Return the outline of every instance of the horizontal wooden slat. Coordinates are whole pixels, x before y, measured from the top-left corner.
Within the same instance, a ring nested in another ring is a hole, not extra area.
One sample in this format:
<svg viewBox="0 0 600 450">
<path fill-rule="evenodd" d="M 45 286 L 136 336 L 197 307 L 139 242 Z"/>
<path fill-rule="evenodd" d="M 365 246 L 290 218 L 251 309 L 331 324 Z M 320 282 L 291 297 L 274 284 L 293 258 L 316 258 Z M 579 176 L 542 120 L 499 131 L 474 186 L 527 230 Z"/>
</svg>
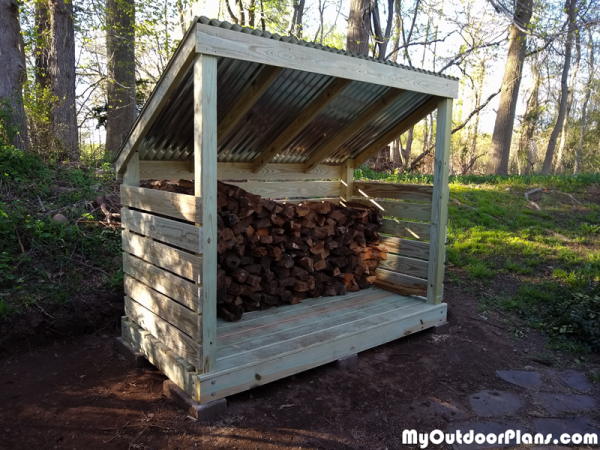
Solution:
<svg viewBox="0 0 600 450">
<path fill-rule="evenodd" d="M 163 215 L 177 219 L 185 220 L 196 223 L 202 223 L 202 199 L 194 196 L 159 190 L 121 185 L 121 203 L 126 206 L 147 211 L 156 214 Z"/>
<path fill-rule="evenodd" d="M 201 316 L 170 298 L 154 290 L 150 287 L 144 284 L 128 275 L 124 276 L 124 285 L 125 293 L 134 300 L 152 312 L 187 334 L 196 341 L 201 341 Z"/>
<path fill-rule="evenodd" d="M 354 181 L 354 195 L 358 197 L 364 197 L 359 191 L 359 189 L 372 198 L 382 198 L 402 200 L 408 200 L 432 202 L 433 186 L 429 185 L 407 184 L 385 183 L 364 182 Z"/>
<path fill-rule="evenodd" d="M 283 199 L 277 200 L 279 202 L 283 204 L 299 204 L 311 202 L 328 202 L 336 204 L 339 204 L 341 200 L 338 196 L 334 198 L 313 198 L 303 199 L 287 200 Z"/>
<path fill-rule="evenodd" d="M 378 268 L 386 269 L 422 278 L 427 278 L 428 272 L 428 262 L 422 260 L 410 258 L 393 254 L 388 254 L 387 259 L 379 261 Z"/>
<path fill-rule="evenodd" d="M 419 203 L 399 202 L 380 200 L 371 200 L 363 198 L 355 198 L 354 201 L 373 207 L 377 207 L 380 209 L 382 216 L 391 216 L 398 219 L 402 219 L 417 220 L 427 222 L 431 221 L 431 203 Z"/>
<path fill-rule="evenodd" d="M 429 256 L 429 243 L 425 242 L 410 240 L 394 237 L 380 236 L 380 241 L 391 253 L 395 253 L 404 256 L 428 260 Z"/>
<path fill-rule="evenodd" d="M 304 164 L 269 164 L 256 173 L 252 172 L 253 163 L 218 163 L 218 179 L 245 180 L 324 180 L 335 180 L 340 178 L 341 166 L 325 165 L 319 165 L 309 174 L 303 173 L 304 168 Z"/>
<path fill-rule="evenodd" d="M 191 378 L 194 367 L 179 355 L 174 352 L 153 336 L 147 331 L 138 326 L 135 322 L 131 321 L 128 317 L 124 316 L 121 321 L 121 326 L 123 339 L 125 340 L 144 356 L 165 375 L 182 389 L 190 396 L 194 396 L 194 385 Z"/>
<path fill-rule="evenodd" d="M 402 295 L 407 296 L 418 296 L 425 297 L 427 292 L 427 287 L 419 285 L 409 285 L 401 283 L 395 282 L 390 282 L 378 279 L 374 281 L 374 285 L 382 289 Z"/>
<path fill-rule="evenodd" d="M 191 280 L 196 283 L 202 283 L 202 258 L 183 251 L 135 234 L 127 230 L 123 230 L 122 239 L 122 246 L 123 250 L 147 261 L 157 266 L 165 268 L 178 275 Z"/>
<path fill-rule="evenodd" d="M 201 312 L 201 304 L 199 300 L 201 294 L 202 288 L 193 283 L 133 256 L 124 252 L 123 268 L 125 273 L 180 303 L 190 309 L 196 312 Z"/>
<path fill-rule="evenodd" d="M 194 168 L 193 161 L 139 161 L 140 180 L 165 180 L 194 179 Z"/>
<path fill-rule="evenodd" d="M 383 219 L 383 223 L 378 232 L 385 234 L 389 234 L 396 237 L 401 237 L 424 240 L 428 240 L 430 236 L 430 224 L 402 221 L 390 219 Z"/>
<path fill-rule="evenodd" d="M 307 197 L 338 197 L 340 194 L 340 182 L 336 181 L 330 182 L 319 181 L 271 182 L 259 182 L 249 181 L 251 182 L 241 183 L 236 182 L 232 183 L 254 194 L 267 198 Z"/>
<path fill-rule="evenodd" d="M 156 338 L 196 367 L 202 367 L 202 346 L 185 333 L 178 329 L 127 296 L 125 296 L 125 309 L 126 315 L 143 328 L 148 331 Z"/>
<path fill-rule="evenodd" d="M 378 279 L 393 283 L 398 283 L 405 284 L 411 286 L 423 286 L 426 288 L 427 284 L 427 280 L 410 276 L 410 275 L 403 274 L 393 271 L 377 268 L 376 273 Z"/>
<path fill-rule="evenodd" d="M 123 208 L 121 214 L 121 220 L 124 227 L 135 232 L 172 245 L 177 246 L 198 253 L 202 253 L 201 236 L 203 228 L 137 211 L 130 210 L 127 208 Z"/>
</svg>

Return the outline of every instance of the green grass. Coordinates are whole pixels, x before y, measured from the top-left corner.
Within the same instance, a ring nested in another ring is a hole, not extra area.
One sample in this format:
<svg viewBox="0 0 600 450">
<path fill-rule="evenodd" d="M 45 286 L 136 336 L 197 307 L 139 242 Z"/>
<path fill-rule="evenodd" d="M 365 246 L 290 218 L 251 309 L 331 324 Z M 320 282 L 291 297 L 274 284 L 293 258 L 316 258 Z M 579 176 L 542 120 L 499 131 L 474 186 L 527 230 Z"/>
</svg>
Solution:
<svg viewBox="0 0 600 450">
<path fill-rule="evenodd" d="M 600 174 L 578 176 L 460 176 L 450 177 L 450 193 L 446 256 L 447 262 L 461 269 L 467 285 L 460 287 L 473 291 L 480 300 L 480 309 L 498 309 L 508 311 L 525 319 L 530 326 L 549 335 L 552 348 L 566 349 L 573 352 L 600 350 L 600 259 L 600 207 L 586 191 L 589 186 L 600 184 Z M 362 168 L 355 172 L 356 178 L 405 183 L 432 183 L 432 176 L 378 173 Z M 541 209 L 537 209 L 526 201 L 523 193 L 540 186 L 546 189 L 541 198 L 536 200 Z M 510 293 L 504 292 L 496 279 L 498 274 L 511 277 L 517 288 Z M 488 290 L 492 282 L 499 293 L 495 298 L 476 294 Z"/>
</svg>

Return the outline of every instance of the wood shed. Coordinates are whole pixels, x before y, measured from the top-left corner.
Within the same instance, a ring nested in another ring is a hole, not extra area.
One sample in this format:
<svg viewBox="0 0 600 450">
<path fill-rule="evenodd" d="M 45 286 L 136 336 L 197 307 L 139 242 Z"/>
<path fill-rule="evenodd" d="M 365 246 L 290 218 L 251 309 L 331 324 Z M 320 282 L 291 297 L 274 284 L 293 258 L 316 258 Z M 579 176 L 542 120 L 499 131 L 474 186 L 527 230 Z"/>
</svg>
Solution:
<svg viewBox="0 0 600 450">
<path fill-rule="evenodd" d="M 206 403 L 357 353 L 446 321 L 447 306 L 442 301 L 448 192 L 448 168 L 453 98 L 458 98 L 458 80 L 449 77 L 202 17 L 187 32 L 116 158 L 116 170 L 121 181 L 126 316 L 122 320 L 123 338 L 198 402 Z M 217 180 L 227 180 L 254 194 L 287 202 L 362 201 L 380 208 L 386 218 L 379 231 L 391 254 L 377 268 L 378 286 L 343 296 L 309 299 L 299 304 L 246 313 L 239 322 L 229 323 L 217 318 Z M 354 170 L 404 132 L 437 108 L 434 185 L 361 182 L 353 180 Z M 141 180 L 193 180 L 195 196 L 138 187 Z"/>
</svg>

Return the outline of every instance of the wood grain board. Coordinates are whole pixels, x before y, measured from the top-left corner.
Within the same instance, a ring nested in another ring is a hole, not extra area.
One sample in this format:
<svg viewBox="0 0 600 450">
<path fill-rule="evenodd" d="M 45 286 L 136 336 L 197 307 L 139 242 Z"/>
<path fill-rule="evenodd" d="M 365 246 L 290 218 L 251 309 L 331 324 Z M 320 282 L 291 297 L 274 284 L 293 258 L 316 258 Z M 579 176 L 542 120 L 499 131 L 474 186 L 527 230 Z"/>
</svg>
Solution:
<svg viewBox="0 0 600 450">
<path fill-rule="evenodd" d="M 421 260 L 392 254 L 388 254 L 388 258 L 379 262 L 378 268 L 390 270 L 426 279 L 428 275 L 428 262 Z"/>
<path fill-rule="evenodd" d="M 370 197 L 375 198 L 418 201 L 427 202 L 432 202 L 433 186 L 429 185 L 385 183 L 354 181 L 354 195 L 359 198 L 364 197 L 359 190 L 361 190 Z"/>
<path fill-rule="evenodd" d="M 394 237 L 380 236 L 380 240 L 381 244 L 388 248 L 389 252 L 399 254 L 399 255 L 428 260 L 429 256 L 429 243 L 425 242 L 411 240 Z"/>
<path fill-rule="evenodd" d="M 306 181 L 284 182 L 265 182 L 252 181 L 244 183 L 234 182 L 229 183 L 236 185 L 249 192 L 267 198 L 307 197 L 339 197 L 340 193 L 340 182 L 336 181 L 314 181 L 310 182 Z"/>
<path fill-rule="evenodd" d="M 197 52 L 202 53 L 304 71 L 403 89 L 435 95 L 458 97 L 458 81 L 366 60 L 283 42 L 202 24 L 197 24 Z"/>
<path fill-rule="evenodd" d="M 193 196 L 154 189 L 148 189 L 121 185 L 121 203 L 126 206 L 177 219 L 201 223 L 202 221 L 202 199 Z"/>
<path fill-rule="evenodd" d="M 126 228 L 139 234 L 144 235 L 168 244 L 199 253 L 202 253 L 200 244 L 201 242 L 202 228 L 196 227 L 192 225 L 156 216 L 150 214 L 123 208 L 121 214 L 121 218 L 122 222 Z"/>
<path fill-rule="evenodd" d="M 284 180 L 335 180 L 340 179 L 341 170 L 341 166 L 326 165 L 322 164 L 315 167 L 311 173 L 307 174 L 303 173 L 304 164 L 268 164 L 257 172 L 253 172 L 253 163 L 218 163 L 217 177 L 221 180 L 259 180 L 263 181 Z"/>
<path fill-rule="evenodd" d="M 125 316 L 121 320 L 122 338 L 143 355 L 156 367 L 172 381 L 188 394 L 197 400 L 200 398 L 199 389 L 195 392 L 192 376 L 196 374 L 192 365 L 179 355 L 171 350 L 147 331 L 142 328 Z"/>
<path fill-rule="evenodd" d="M 127 296 L 125 296 L 125 314 L 141 327 L 145 329 L 171 349 L 181 356 L 187 361 L 196 367 L 201 367 L 202 346 L 188 335 L 161 318 Z"/>
<path fill-rule="evenodd" d="M 123 269 L 125 273 L 158 291 L 188 308 L 197 313 L 201 312 L 200 297 L 202 288 L 193 283 L 133 256 L 124 252 Z"/>
<path fill-rule="evenodd" d="M 140 163 L 140 179 L 145 180 L 174 180 L 185 179 L 192 180 L 194 177 L 194 166 L 193 161 L 142 161 Z"/>
<path fill-rule="evenodd" d="M 417 203 L 397 201 L 375 200 L 372 201 L 364 198 L 356 198 L 354 201 L 370 206 L 380 207 L 381 213 L 384 216 L 390 216 L 399 219 L 417 220 L 427 222 L 431 220 L 431 203 Z"/>
<path fill-rule="evenodd" d="M 389 219 L 383 219 L 383 223 L 378 232 L 384 234 L 389 234 L 395 237 L 400 237 L 423 240 L 428 240 L 430 236 L 430 224 L 426 224 L 417 222 L 411 222 Z"/>
<path fill-rule="evenodd" d="M 122 240 L 122 246 L 124 251 L 143 259 L 150 263 L 167 269 L 175 274 L 198 283 L 202 283 L 202 257 L 190 254 L 186 252 L 152 240 L 127 231 L 123 231 Z"/>
<path fill-rule="evenodd" d="M 427 287 L 427 280 L 410 276 L 410 275 L 398 273 L 398 272 L 378 268 L 376 270 L 376 274 L 379 279 L 392 283 L 399 283 L 409 285 L 422 286 Z"/>
</svg>

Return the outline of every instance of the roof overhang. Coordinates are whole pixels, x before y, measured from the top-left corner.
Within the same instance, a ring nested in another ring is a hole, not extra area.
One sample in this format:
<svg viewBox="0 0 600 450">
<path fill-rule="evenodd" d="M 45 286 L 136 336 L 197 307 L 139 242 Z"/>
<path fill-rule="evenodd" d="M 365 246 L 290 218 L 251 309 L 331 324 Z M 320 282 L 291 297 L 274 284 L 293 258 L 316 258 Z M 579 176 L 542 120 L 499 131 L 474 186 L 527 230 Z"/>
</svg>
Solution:
<svg viewBox="0 0 600 450">
<path fill-rule="evenodd" d="M 187 32 L 128 136 L 115 160 L 117 172 L 122 174 L 132 154 L 137 151 L 142 161 L 193 161 L 193 62 L 197 54 L 216 56 L 218 61 L 217 80 L 218 141 L 217 154 L 219 162 L 253 162 L 257 170 L 270 162 L 304 164 L 307 172 L 321 163 L 340 164 L 348 158 L 363 162 L 435 109 L 440 98 L 458 98 L 458 80 L 448 77 L 294 39 L 287 38 L 200 17 Z"/>
</svg>

